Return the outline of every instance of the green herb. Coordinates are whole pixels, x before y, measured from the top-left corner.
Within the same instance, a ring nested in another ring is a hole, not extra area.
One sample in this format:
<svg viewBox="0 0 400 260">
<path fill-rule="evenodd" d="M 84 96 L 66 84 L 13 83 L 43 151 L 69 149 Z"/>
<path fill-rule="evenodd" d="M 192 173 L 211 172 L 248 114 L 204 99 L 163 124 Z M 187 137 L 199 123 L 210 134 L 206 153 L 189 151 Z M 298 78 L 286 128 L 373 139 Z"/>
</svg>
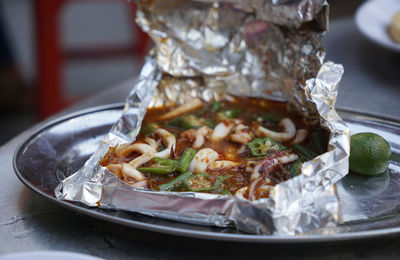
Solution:
<svg viewBox="0 0 400 260">
<path fill-rule="evenodd" d="M 268 121 L 278 123 L 284 118 L 283 116 L 278 114 L 272 113 L 262 113 L 253 117 L 254 120 L 260 122 Z"/>
<path fill-rule="evenodd" d="M 220 110 L 221 108 L 221 103 L 217 101 L 213 101 L 208 107 L 208 110 L 214 113 Z"/>
<path fill-rule="evenodd" d="M 316 151 L 320 152 L 318 153 L 322 153 L 325 151 L 326 147 L 327 141 L 325 137 L 322 133 L 318 131 L 315 131 L 311 133 L 311 137 L 312 143 Z"/>
<path fill-rule="evenodd" d="M 294 144 L 293 147 L 293 149 L 297 152 L 304 158 L 308 160 L 310 160 L 318 156 L 318 154 L 317 154 L 310 149 L 306 147 L 299 144 Z"/>
</svg>

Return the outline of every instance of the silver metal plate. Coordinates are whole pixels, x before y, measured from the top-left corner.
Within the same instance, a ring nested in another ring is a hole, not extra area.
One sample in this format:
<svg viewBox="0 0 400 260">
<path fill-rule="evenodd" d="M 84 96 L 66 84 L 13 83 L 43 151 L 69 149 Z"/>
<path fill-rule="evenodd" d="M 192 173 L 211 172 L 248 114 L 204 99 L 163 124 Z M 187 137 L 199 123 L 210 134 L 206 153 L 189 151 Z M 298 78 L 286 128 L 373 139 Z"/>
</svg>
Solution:
<svg viewBox="0 0 400 260">
<path fill-rule="evenodd" d="M 25 185 L 42 196 L 62 206 L 89 216 L 132 227 L 175 235 L 217 240 L 268 243 L 295 243 L 339 241 L 386 236 L 400 233 L 400 200 L 396 199 L 400 197 L 400 121 L 395 119 L 389 119 L 357 112 L 338 110 L 354 134 L 358 132 L 375 132 L 385 137 L 391 144 L 393 155 L 389 170 L 386 174 L 372 178 L 366 178 L 349 174 L 337 186 L 338 195 L 342 205 L 342 212 L 345 223 L 324 234 L 308 234 L 296 236 L 265 236 L 244 234 L 234 229 L 202 226 L 180 223 L 126 212 L 91 208 L 78 204 L 57 200 L 54 195 L 54 189 L 61 179 L 79 169 L 90 155 L 96 150 L 97 143 L 119 117 L 123 108 L 123 104 L 115 104 L 82 111 L 59 118 L 41 127 L 19 146 L 14 155 L 13 165 L 17 176 Z"/>
</svg>

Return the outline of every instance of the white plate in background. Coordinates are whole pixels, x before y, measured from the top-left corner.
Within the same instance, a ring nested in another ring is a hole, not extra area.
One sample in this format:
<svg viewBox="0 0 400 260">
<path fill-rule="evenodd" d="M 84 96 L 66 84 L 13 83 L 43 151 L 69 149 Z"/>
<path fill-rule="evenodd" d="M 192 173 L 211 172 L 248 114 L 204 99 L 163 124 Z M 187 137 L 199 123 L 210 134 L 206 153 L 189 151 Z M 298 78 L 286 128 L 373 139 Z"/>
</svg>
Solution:
<svg viewBox="0 0 400 260">
<path fill-rule="evenodd" d="M 358 9 L 356 13 L 355 18 L 356 24 L 360 31 L 367 37 L 374 42 L 382 46 L 395 51 L 400 52 L 400 44 L 395 43 L 390 37 L 388 33 L 387 28 L 390 23 L 393 16 L 396 12 L 400 12 L 400 0 L 369 0 L 362 4 Z"/>
<path fill-rule="evenodd" d="M 0 260 L 103 260 L 100 258 L 84 254 L 62 251 L 36 251 L 34 252 L 25 252 L 9 254 L 0 256 Z"/>
</svg>

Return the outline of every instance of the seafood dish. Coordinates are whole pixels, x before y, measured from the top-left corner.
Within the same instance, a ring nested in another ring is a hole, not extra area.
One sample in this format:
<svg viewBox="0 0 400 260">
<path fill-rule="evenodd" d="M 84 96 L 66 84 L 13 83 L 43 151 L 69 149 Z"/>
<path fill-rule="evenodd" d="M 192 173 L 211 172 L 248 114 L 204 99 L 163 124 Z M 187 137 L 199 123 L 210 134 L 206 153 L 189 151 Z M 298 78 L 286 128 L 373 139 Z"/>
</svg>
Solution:
<svg viewBox="0 0 400 260">
<path fill-rule="evenodd" d="M 302 163 L 312 159 L 325 152 L 328 144 L 329 132 L 320 126 L 293 112 L 289 112 L 287 103 L 271 101 L 258 98 L 228 96 L 219 101 L 204 102 L 200 99 L 194 98 L 179 106 L 167 106 L 148 109 L 139 134 L 134 142 L 111 147 L 99 163 L 124 181 L 134 187 L 152 190 L 178 192 L 201 192 L 231 196 L 252 201 L 269 197 L 273 186 L 301 174 Z"/>
</svg>

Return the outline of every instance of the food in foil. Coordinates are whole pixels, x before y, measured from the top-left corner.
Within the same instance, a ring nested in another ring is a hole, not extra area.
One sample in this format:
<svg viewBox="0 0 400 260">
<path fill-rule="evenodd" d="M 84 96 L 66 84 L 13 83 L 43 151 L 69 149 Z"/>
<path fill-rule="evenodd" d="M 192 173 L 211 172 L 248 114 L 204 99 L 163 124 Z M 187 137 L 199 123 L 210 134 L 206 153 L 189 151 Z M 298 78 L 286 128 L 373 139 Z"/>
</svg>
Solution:
<svg viewBox="0 0 400 260">
<path fill-rule="evenodd" d="M 329 132 L 327 151 L 313 159 L 305 161 L 298 169 L 302 172 L 297 176 L 276 184 L 269 193 L 269 197 L 251 200 L 217 194 L 201 192 L 182 192 L 156 191 L 139 186 L 147 183 L 136 181 L 132 182 L 140 187 L 134 187 L 111 172 L 116 170 L 99 164 L 114 147 L 128 146 L 135 140 L 141 129 L 148 129 L 147 123 L 142 124 L 147 110 L 156 109 L 159 100 L 164 100 L 164 107 L 173 103 L 171 99 L 176 98 L 175 104 L 183 106 L 159 115 L 162 121 L 168 122 L 189 112 L 193 102 L 199 110 L 206 106 L 200 101 L 213 102 L 209 97 L 219 96 L 207 91 L 198 91 L 204 87 L 201 81 L 181 80 L 163 76 L 155 63 L 154 58 L 150 56 L 147 60 L 137 84 L 132 91 L 127 101 L 122 115 L 109 132 L 101 141 L 98 148 L 81 169 L 61 182 L 54 191 L 58 199 L 80 202 L 92 207 L 138 212 L 143 214 L 187 223 L 225 227 L 234 227 L 243 232 L 261 234 L 299 234 L 319 228 L 332 228 L 339 222 L 339 206 L 333 184 L 348 173 L 349 138 L 349 130 L 334 109 L 337 91 L 337 86 L 343 71 L 341 66 L 329 62 L 323 65 L 317 76 L 307 81 L 305 91 L 308 102 L 312 103 L 320 114 L 320 124 L 298 112 L 313 125 L 319 125 Z M 280 120 L 277 128 L 265 125 L 261 125 L 265 130 L 258 128 L 261 132 L 273 131 L 280 138 L 288 136 L 282 130 L 290 128 L 287 120 Z M 180 102 L 181 96 L 167 94 L 189 86 L 178 82 L 187 82 L 196 90 L 183 97 L 190 102 Z M 299 130 L 305 128 L 303 120 L 297 121 L 295 117 L 282 111 L 284 118 L 289 118 Z M 131 173 L 146 176 L 145 171 L 141 172 L 139 168 L 149 168 L 147 164 L 137 168 Z M 267 145 L 266 141 L 253 145 L 253 151 L 263 154 L 263 149 L 257 149 L 258 145 Z M 156 152 L 170 151 L 173 146 L 166 140 L 164 149 Z M 283 145 L 290 148 L 284 141 L 270 138 Z M 177 124 L 187 124 L 182 120 L 177 120 Z M 288 102 L 286 111 L 292 111 Z M 162 160 L 153 162 L 162 165 Z M 259 99 L 261 103 L 270 101 Z M 253 121 L 265 120 L 262 117 Z M 201 122 L 207 124 L 205 117 Z M 279 129 L 280 121 L 283 129 Z M 168 167 L 164 162 L 163 168 Z M 246 120 L 253 120 L 251 116 Z M 194 118 L 189 117 L 189 122 Z M 310 133 L 314 130 L 309 128 Z M 250 123 L 245 123 L 250 127 Z"/>
<path fill-rule="evenodd" d="M 111 147 L 100 163 L 117 176 L 134 187 L 138 187 L 162 191 L 176 191 L 199 192 L 235 196 L 241 199 L 255 200 L 269 197 L 273 186 L 301 174 L 301 169 L 303 162 L 314 158 L 326 151 L 329 133 L 319 126 L 314 125 L 298 114 L 287 112 L 287 103 L 274 102 L 256 98 L 241 98 L 229 96 L 229 99 L 205 103 L 197 98 L 178 106 L 170 107 L 161 107 L 148 109 L 139 134 L 134 142 Z"/>
<path fill-rule="evenodd" d="M 334 109 L 337 90 L 343 71 L 342 65 L 324 61 L 325 54 L 321 39 L 328 26 L 328 6 L 325 0 L 266 1 L 214 0 L 140 0 L 138 4 L 136 20 L 141 28 L 151 37 L 155 44 L 143 67 L 137 84 L 128 97 L 121 117 L 99 144 L 98 148 L 79 171 L 65 179 L 54 191 L 58 199 L 81 202 L 88 206 L 130 211 L 187 223 L 236 228 L 247 233 L 266 234 L 298 234 L 317 229 L 335 227 L 339 221 L 339 204 L 334 184 L 348 173 L 349 130 Z M 268 99 L 287 103 L 287 108 L 276 111 L 265 109 L 255 112 L 257 103 L 242 107 L 256 96 L 260 103 L 268 104 Z M 238 162 L 239 166 L 222 171 L 210 169 L 222 160 Z M 214 141 L 228 144 L 249 157 L 240 155 L 230 158 L 228 150 L 214 145 Z M 245 110 L 233 118 L 217 119 L 218 113 L 233 108 Z M 196 114 L 220 99 L 221 111 Z M 276 121 L 257 115 L 264 111 L 283 115 Z M 234 175 L 247 176 L 247 182 L 236 187 Z M 236 104 L 231 100 L 221 100 L 225 96 L 243 97 Z M 203 164 L 202 155 L 215 159 L 212 164 Z M 253 158 L 254 165 L 240 165 L 249 158 Z M 153 129 L 155 133 L 145 136 L 145 129 Z M 185 131 L 187 145 L 180 144 Z M 321 139 L 322 146 L 317 146 L 313 138 Z M 189 171 L 179 168 L 187 165 L 184 161 L 189 161 Z M 191 192 L 170 192 L 178 189 L 188 190 Z M 228 192 L 243 197 L 225 196 Z M 163 107 L 155 118 L 157 107 Z M 166 125 L 174 120 L 175 127 Z M 315 129 L 325 129 L 329 134 L 319 131 Z M 142 125 L 147 109 L 149 113 Z M 323 133 L 317 138 L 314 132 Z M 193 185 L 199 177 L 199 185 Z"/>
</svg>

